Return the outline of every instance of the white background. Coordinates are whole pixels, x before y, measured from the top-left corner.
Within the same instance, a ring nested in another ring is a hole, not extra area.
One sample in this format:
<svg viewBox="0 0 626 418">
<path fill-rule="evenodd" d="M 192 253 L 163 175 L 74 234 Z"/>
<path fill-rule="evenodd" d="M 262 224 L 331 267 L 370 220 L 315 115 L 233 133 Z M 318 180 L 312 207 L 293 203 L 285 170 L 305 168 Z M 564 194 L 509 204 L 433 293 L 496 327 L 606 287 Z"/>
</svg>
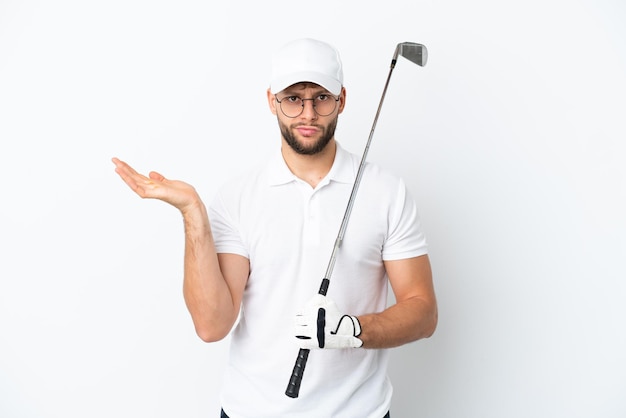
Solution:
<svg viewBox="0 0 626 418">
<path fill-rule="evenodd" d="M 119 156 L 143 172 L 155 169 L 169 177 L 189 181 L 209 202 L 220 183 L 264 157 L 279 144 L 275 119 L 266 108 L 269 52 L 290 39 L 309 35 L 331 42 L 342 51 L 349 100 L 336 136 L 345 147 L 360 155 L 367 138 L 396 43 L 406 41 L 423 42 L 429 49 L 429 64 L 422 69 L 403 60 L 396 66 L 368 158 L 403 175 L 417 198 L 429 240 L 440 311 L 440 324 L 433 338 L 394 349 L 390 372 L 395 388 L 392 417 L 472 418 L 555 417 L 626 417 L 626 169 L 624 148 L 626 103 L 626 6 L 618 0 L 528 1 L 425 1 L 343 2 L 143 0 L 69 1 L 0 0 L 0 417 L 216 417 L 219 410 L 218 394 L 228 341 L 205 345 L 196 337 L 182 298 L 182 224 L 179 213 L 161 202 L 140 200 L 116 176 L 109 158 Z"/>
</svg>

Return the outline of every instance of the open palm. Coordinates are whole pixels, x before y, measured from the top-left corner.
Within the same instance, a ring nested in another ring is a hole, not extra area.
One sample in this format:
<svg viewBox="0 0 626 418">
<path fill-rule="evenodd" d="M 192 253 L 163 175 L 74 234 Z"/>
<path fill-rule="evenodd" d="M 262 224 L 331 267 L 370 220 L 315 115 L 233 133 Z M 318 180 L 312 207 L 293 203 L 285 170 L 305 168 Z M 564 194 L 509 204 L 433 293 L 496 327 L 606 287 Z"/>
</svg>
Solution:
<svg viewBox="0 0 626 418">
<path fill-rule="evenodd" d="M 172 205 L 183 212 L 197 201 L 198 196 L 194 187 L 184 182 L 177 180 L 170 180 L 166 178 L 158 172 L 152 171 L 146 176 L 139 173 L 126 163 L 116 158 L 111 159 L 116 166 L 115 171 L 130 188 L 138 195 L 142 198 L 146 198 L 159 199 Z"/>
</svg>

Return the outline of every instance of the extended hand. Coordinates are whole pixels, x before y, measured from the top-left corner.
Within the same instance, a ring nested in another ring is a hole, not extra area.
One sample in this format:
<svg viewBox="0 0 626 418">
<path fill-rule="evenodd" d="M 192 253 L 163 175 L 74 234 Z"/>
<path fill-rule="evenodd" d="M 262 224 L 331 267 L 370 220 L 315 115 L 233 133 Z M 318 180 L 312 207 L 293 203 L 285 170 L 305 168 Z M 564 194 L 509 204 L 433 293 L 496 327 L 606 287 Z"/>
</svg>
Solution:
<svg viewBox="0 0 626 418">
<path fill-rule="evenodd" d="M 331 300 L 325 296 L 317 294 L 308 302 L 304 310 L 295 316 L 295 335 L 299 340 L 300 347 L 309 349 L 332 348 L 354 348 L 361 347 L 363 343 L 358 337 L 361 333 L 361 328 L 358 319 L 354 316 L 340 314 L 336 304 Z"/>
<path fill-rule="evenodd" d="M 174 206 L 183 212 L 195 204 L 199 199 L 195 189 L 190 185 L 181 181 L 167 179 L 162 175 L 154 171 L 150 172 L 147 177 L 137 172 L 128 164 L 116 158 L 111 159 L 116 166 L 115 170 L 125 183 L 138 195 L 143 198 L 150 198 L 162 200 Z"/>
</svg>

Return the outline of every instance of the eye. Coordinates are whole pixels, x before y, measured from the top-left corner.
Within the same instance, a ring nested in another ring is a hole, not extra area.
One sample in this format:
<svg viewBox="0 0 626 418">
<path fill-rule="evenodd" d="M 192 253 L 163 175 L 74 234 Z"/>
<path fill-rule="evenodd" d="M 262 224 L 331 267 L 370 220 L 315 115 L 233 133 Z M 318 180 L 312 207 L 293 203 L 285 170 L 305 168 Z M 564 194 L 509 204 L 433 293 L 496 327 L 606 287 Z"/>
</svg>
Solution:
<svg viewBox="0 0 626 418">
<path fill-rule="evenodd" d="M 331 99 L 330 95 L 326 94 L 321 94 L 316 97 L 316 101 L 321 102 L 329 101 Z"/>
<path fill-rule="evenodd" d="M 301 101 L 300 97 L 296 96 L 288 96 L 283 99 L 284 100 L 290 103 L 295 104 L 299 104 Z"/>
</svg>

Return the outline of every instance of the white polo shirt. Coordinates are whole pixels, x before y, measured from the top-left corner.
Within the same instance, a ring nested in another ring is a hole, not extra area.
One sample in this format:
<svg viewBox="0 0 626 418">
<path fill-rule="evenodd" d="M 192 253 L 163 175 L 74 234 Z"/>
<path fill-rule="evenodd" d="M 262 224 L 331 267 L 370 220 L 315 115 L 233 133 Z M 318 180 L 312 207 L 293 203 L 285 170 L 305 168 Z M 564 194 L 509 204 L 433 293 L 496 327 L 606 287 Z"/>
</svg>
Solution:
<svg viewBox="0 0 626 418">
<path fill-rule="evenodd" d="M 382 418 L 389 409 L 392 390 L 387 374 L 388 351 L 375 349 L 343 349 L 311 350 L 298 398 L 287 398 L 285 392 L 298 351 L 297 341 L 293 335 L 293 317 L 318 290 L 325 273 L 358 169 L 360 157 L 344 150 L 338 145 L 334 163 L 329 173 L 314 189 L 291 173 L 279 152 L 270 162 L 247 175 L 226 183 L 208 210 L 217 252 L 240 254 L 250 260 L 250 275 L 245 289 L 240 320 L 231 334 L 230 354 L 221 399 L 224 410 L 232 418 L 292 417 L 297 418 L 345 417 Z M 355 315 L 383 311 L 386 307 L 388 286 L 383 261 L 415 257 L 426 254 L 427 248 L 416 207 L 402 180 L 371 163 L 367 162 L 342 245 L 338 252 L 327 296 L 336 302 L 341 312 Z"/>
</svg>

